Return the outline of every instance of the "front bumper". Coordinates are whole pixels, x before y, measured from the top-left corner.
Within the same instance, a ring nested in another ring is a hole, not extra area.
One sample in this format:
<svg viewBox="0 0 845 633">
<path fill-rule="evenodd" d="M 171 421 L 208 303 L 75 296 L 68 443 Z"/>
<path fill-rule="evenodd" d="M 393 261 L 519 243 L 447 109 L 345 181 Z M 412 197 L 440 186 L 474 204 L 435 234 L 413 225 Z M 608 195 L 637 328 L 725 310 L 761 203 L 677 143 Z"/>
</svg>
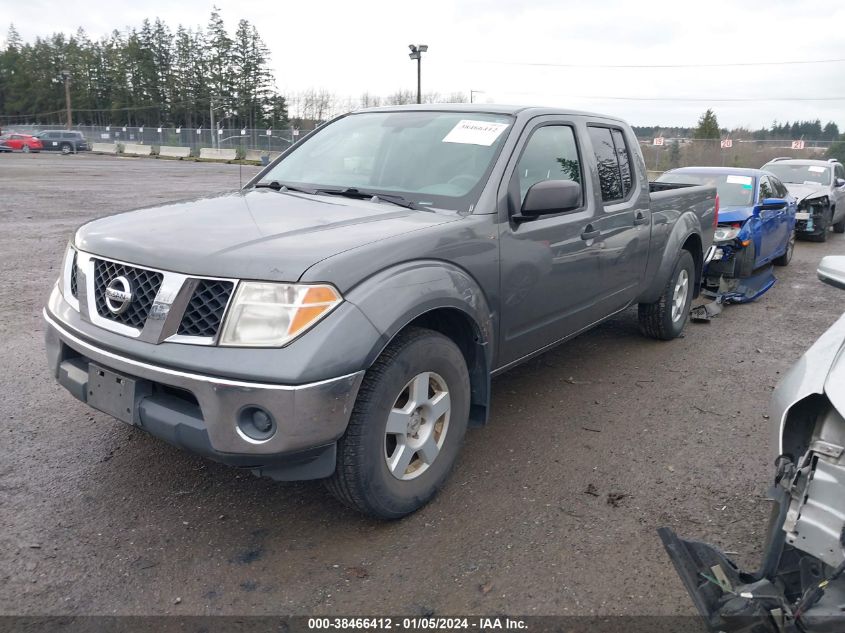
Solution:
<svg viewBox="0 0 845 633">
<path fill-rule="evenodd" d="M 308 479 L 329 476 L 334 469 L 335 442 L 345 431 L 364 372 L 358 372 L 328 380 L 293 386 L 229 379 L 152 364 L 107 350 L 81 337 L 45 310 L 46 331 L 45 336 L 49 366 L 55 378 L 77 398 L 87 403 L 89 394 L 89 368 L 92 364 L 137 381 L 132 412 L 128 415 L 131 423 L 176 446 L 234 466 L 250 468 L 277 479 Z M 276 424 L 276 431 L 267 439 L 259 441 L 246 436 L 237 423 L 246 407 L 258 407 L 270 413 Z"/>
</svg>

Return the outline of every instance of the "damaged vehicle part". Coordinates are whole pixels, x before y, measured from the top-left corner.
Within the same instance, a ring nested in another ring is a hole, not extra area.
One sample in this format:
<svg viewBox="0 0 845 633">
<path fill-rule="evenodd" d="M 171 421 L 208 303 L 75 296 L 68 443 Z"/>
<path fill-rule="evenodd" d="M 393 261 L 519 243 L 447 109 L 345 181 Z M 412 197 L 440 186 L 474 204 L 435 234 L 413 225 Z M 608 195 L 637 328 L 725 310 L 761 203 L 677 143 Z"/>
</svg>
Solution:
<svg viewBox="0 0 845 633">
<path fill-rule="evenodd" d="M 798 199 L 798 206 L 796 232 L 799 236 L 810 241 L 824 242 L 831 227 L 837 233 L 845 233 L 845 167 L 836 159 L 822 160 L 777 158 L 764 165 L 762 169 L 772 173 L 785 183 L 790 193 Z"/>
<path fill-rule="evenodd" d="M 705 543 L 680 538 L 666 526 L 658 531 L 665 548 L 694 603 L 712 631 L 759 633 L 831 633 L 845 631 L 845 415 L 845 358 L 845 314 L 788 371 L 772 396 L 771 414 L 775 475 L 768 495 L 774 501 L 762 563 L 755 573 L 742 570 L 718 549 Z M 820 279 L 845 290 L 845 257 L 824 257 L 819 268 Z"/>
<path fill-rule="evenodd" d="M 795 242 L 796 201 L 776 176 L 762 170 L 719 167 L 687 167 L 668 171 L 659 177 L 658 182 L 709 184 L 717 187 L 720 201 L 720 211 L 714 237 L 715 252 L 705 267 L 701 293 L 723 304 L 751 302 L 762 295 L 775 283 L 772 265 L 787 266 L 791 260 Z"/>
</svg>

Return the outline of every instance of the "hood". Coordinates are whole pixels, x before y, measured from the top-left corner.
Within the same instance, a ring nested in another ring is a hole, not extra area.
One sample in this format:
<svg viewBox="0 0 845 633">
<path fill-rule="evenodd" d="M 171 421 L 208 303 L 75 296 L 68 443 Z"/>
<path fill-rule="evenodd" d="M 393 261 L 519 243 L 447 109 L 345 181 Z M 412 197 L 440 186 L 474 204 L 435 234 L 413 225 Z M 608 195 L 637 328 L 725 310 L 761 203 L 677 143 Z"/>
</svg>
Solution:
<svg viewBox="0 0 845 633">
<path fill-rule="evenodd" d="M 796 197 L 798 201 L 809 198 L 826 195 L 829 195 L 829 190 L 828 186 L 819 184 L 784 183 L 790 194 Z"/>
<path fill-rule="evenodd" d="M 74 241 L 77 248 L 96 255 L 186 274 L 277 281 L 297 281 L 310 266 L 323 259 L 363 245 L 456 220 L 461 217 L 458 213 L 411 210 L 387 203 L 323 196 L 308 196 L 265 189 L 251 189 L 221 195 L 155 206 L 95 220 L 78 228 Z"/>
<path fill-rule="evenodd" d="M 725 223 L 743 223 L 751 217 L 752 218 L 754 206 L 733 206 L 721 207 L 719 210 L 718 221 L 720 224 Z"/>
</svg>

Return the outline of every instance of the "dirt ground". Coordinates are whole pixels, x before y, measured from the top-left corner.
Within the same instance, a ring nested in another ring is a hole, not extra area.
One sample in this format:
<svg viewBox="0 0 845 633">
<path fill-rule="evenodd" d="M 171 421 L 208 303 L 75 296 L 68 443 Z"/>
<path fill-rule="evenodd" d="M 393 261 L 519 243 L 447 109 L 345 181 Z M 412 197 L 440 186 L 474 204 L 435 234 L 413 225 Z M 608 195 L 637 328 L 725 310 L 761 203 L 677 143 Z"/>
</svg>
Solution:
<svg viewBox="0 0 845 633">
<path fill-rule="evenodd" d="M 235 188 L 257 170 L 249 167 L 90 156 L 0 155 L 0 337 L 0 614 L 393 614 L 652 615 L 693 613 L 693 607 L 660 544 L 655 529 L 668 524 L 683 535 L 713 542 L 755 568 L 768 514 L 765 492 L 772 473 L 767 430 L 768 399 L 781 374 L 845 310 L 845 293 L 819 283 L 814 270 L 823 254 L 845 254 L 845 235 L 832 235 L 826 244 L 799 243 L 791 266 L 777 270 L 778 284 L 755 304 L 730 307 L 711 324 L 689 324 L 684 338 L 666 344 L 641 338 L 633 310 L 495 380 L 492 419 L 487 428 L 470 430 L 460 461 L 447 486 L 429 506 L 400 522 L 381 523 L 365 519 L 336 503 L 319 483 L 277 484 L 187 454 L 81 405 L 53 381 L 46 368 L 41 310 L 74 227 L 88 220 L 139 206 Z"/>
</svg>

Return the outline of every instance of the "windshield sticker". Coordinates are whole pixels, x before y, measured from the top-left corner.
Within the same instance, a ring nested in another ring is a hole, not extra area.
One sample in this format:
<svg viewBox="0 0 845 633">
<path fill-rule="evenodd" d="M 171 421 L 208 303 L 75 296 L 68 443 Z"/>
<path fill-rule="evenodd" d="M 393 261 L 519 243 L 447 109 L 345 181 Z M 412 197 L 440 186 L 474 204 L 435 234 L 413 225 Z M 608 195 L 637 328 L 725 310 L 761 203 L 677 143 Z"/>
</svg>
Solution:
<svg viewBox="0 0 845 633">
<path fill-rule="evenodd" d="M 752 177 L 748 176 L 732 175 L 728 175 L 726 181 L 729 184 L 738 184 L 743 185 L 746 187 L 752 187 Z"/>
<path fill-rule="evenodd" d="M 447 143 L 474 144 L 474 145 L 491 146 L 510 124 L 494 123 L 484 121 L 468 120 L 461 120 L 455 126 L 443 139 L 442 142 Z"/>
<path fill-rule="evenodd" d="M 825 167 L 817 166 L 808 166 L 808 171 L 815 173 L 823 173 L 827 170 L 826 169 Z"/>
</svg>

